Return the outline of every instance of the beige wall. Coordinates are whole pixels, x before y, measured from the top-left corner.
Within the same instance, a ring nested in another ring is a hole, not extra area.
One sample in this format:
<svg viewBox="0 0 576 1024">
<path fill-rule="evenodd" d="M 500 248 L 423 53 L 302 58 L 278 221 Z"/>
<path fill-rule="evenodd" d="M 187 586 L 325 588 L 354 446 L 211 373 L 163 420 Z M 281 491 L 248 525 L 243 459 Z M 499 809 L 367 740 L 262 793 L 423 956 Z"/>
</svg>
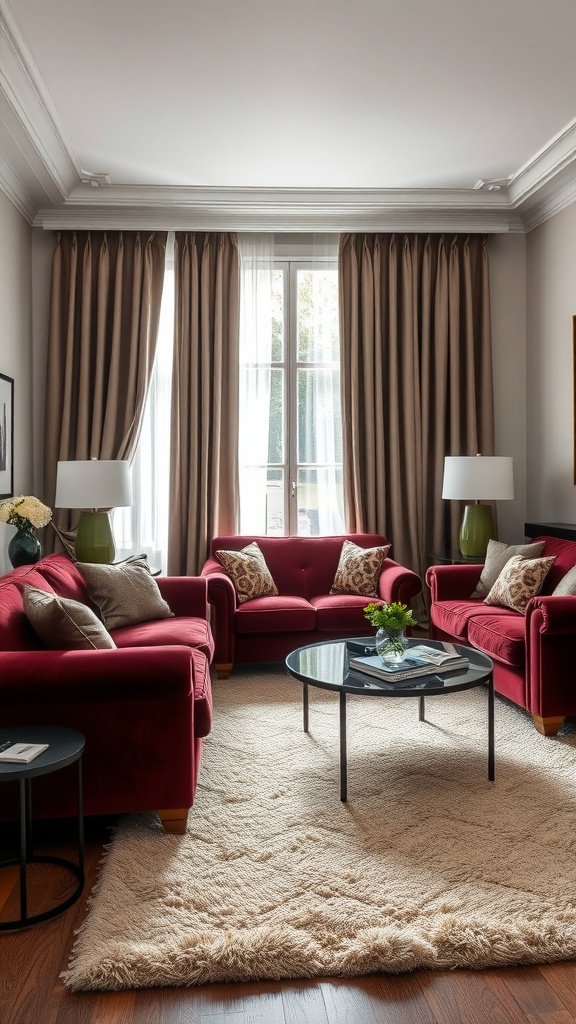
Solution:
<svg viewBox="0 0 576 1024">
<path fill-rule="evenodd" d="M 574 485 L 572 319 L 576 312 L 576 204 L 573 204 L 530 233 L 526 238 L 527 254 L 527 409 L 527 514 L 531 521 L 576 523 L 576 489 Z"/>
<path fill-rule="evenodd" d="M 32 313 L 31 228 L 4 194 L 0 190 L 0 308 L 2 315 L 0 338 L 0 371 L 14 379 L 14 488 L 16 494 L 34 493 L 34 462 L 35 452 L 32 427 L 33 417 Z M 14 531 L 12 527 L 0 523 L 0 575 L 11 568 L 7 556 L 7 544 Z"/>
</svg>

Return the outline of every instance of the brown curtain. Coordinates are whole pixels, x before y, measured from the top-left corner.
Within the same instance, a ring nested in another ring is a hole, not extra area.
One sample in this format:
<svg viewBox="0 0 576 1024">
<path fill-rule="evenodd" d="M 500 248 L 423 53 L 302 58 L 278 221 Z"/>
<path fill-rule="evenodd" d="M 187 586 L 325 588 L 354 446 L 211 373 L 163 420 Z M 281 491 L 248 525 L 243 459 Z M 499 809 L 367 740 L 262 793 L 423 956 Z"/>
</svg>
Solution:
<svg viewBox="0 0 576 1024">
<path fill-rule="evenodd" d="M 236 236 L 230 233 L 181 233 L 175 235 L 175 341 L 173 378 L 169 548 L 168 565 L 170 574 L 198 574 L 207 556 L 211 536 L 236 533 L 238 512 L 238 358 L 239 332 L 239 262 Z"/>
<path fill-rule="evenodd" d="M 130 460 L 136 446 L 155 353 L 164 274 L 166 233 L 73 231 L 58 233 L 53 256 L 45 406 L 44 485 L 45 498 L 53 507 L 57 461 L 93 458 Z M 59 529 L 68 530 L 78 513 L 55 509 L 54 520 Z M 45 537 L 48 545 L 54 538 Z"/>
<path fill-rule="evenodd" d="M 456 544 L 461 511 L 458 503 L 441 500 L 444 455 L 494 454 L 494 425 L 487 237 L 480 236 L 401 234 L 361 235 L 342 235 L 339 254 L 342 387 L 344 436 L 344 480 L 349 530 L 382 532 L 392 540 L 394 558 L 423 575 L 431 553 Z"/>
</svg>

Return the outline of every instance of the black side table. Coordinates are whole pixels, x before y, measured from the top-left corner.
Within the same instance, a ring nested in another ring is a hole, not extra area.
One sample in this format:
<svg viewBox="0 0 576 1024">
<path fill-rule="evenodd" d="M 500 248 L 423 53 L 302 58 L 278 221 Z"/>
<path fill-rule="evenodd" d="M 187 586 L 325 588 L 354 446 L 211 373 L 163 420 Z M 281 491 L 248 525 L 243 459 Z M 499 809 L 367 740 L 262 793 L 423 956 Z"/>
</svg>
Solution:
<svg viewBox="0 0 576 1024">
<path fill-rule="evenodd" d="M 19 785 L 20 811 L 20 857 L 0 861 L 0 868 L 16 865 L 20 865 L 20 918 L 9 921 L 0 921 L 0 930 L 19 929 L 52 918 L 72 905 L 79 898 L 84 886 L 84 831 L 82 761 L 85 739 L 79 732 L 66 728 L 46 726 L 0 728 L 0 746 L 8 740 L 14 742 L 49 743 L 48 749 L 27 764 L 18 764 L 0 761 L 0 782 L 17 781 Z M 78 864 L 59 857 L 33 855 L 32 816 L 32 778 L 57 771 L 75 762 L 78 766 Z M 27 865 L 40 863 L 54 864 L 66 868 L 78 879 L 78 884 L 73 893 L 63 901 L 39 914 L 28 916 L 27 905 Z"/>
<path fill-rule="evenodd" d="M 485 561 L 485 556 L 465 556 L 457 549 L 429 554 L 428 557 L 431 564 L 451 565 L 468 564 L 483 564 Z"/>
</svg>

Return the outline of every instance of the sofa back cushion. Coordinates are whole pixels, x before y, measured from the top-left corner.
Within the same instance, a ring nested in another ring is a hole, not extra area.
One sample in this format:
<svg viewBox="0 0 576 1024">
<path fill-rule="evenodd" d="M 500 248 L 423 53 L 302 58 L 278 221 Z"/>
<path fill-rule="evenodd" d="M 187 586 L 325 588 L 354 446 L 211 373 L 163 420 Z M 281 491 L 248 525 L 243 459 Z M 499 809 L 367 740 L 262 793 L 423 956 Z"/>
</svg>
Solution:
<svg viewBox="0 0 576 1024">
<path fill-rule="evenodd" d="M 366 548 L 384 545 L 389 543 L 384 536 L 375 534 L 352 534 L 343 536 L 315 537 L 223 536 L 214 538 L 211 544 L 211 553 L 214 558 L 218 550 L 240 550 L 254 541 L 258 543 L 275 584 L 280 594 L 299 596 L 309 600 L 314 597 L 329 594 L 331 589 L 339 562 L 344 539 Z"/>
<path fill-rule="evenodd" d="M 545 580 L 541 591 L 541 595 L 551 595 L 562 579 L 576 563 L 576 541 L 564 540 L 547 536 L 541 536 L 534 539 L 534 543 L 544 541 L 543 556 L 555 556 L 555 561 Z"/>
<path fill-rule="evenodd" d="M 36 566 L 21 566 L 0 578 L 0 650 L 5 651 L 14 651 L 42 649 L 43 645 L 31 626 L 24 611 L 23 588 L 28 585 L 53 593 L 53 589 L 45 580 Z"/>
</svg>

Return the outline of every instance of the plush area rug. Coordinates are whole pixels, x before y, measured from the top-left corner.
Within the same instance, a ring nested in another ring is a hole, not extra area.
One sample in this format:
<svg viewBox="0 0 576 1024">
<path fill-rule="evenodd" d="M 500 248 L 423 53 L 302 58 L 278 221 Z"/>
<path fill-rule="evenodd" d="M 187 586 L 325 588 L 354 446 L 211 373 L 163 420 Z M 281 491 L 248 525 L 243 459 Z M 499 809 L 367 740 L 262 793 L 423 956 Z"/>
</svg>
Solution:
<svg viewBox="0 0 576 1024">
<path fill-rule="evenodd" d="M 214 683 L 214 730 L 206 742 L 199 787 L 186 836 L 166 836 L 154 815 L 123 818 L 104 857 L 99 880 L 63 979 L 72 990 L 194 985 L 211 982 L 311 977 L 545 962 L 576 957 L 576 736 L 541 737 L 523 711 L 496 698 L 496 782 L 487 780 L 486 692 L 482 689 L 427 700 L 427 722 L 419 723 L 417 700 L 350 698 L 348 704 L 349 801 L 340 803 L 338 779 L 338 699 L 336 694 L 310 689 L 310 734 L 302 732 L 301 687 L 284 670 L 235 670 L 230 680 Z"/>
</svg>

